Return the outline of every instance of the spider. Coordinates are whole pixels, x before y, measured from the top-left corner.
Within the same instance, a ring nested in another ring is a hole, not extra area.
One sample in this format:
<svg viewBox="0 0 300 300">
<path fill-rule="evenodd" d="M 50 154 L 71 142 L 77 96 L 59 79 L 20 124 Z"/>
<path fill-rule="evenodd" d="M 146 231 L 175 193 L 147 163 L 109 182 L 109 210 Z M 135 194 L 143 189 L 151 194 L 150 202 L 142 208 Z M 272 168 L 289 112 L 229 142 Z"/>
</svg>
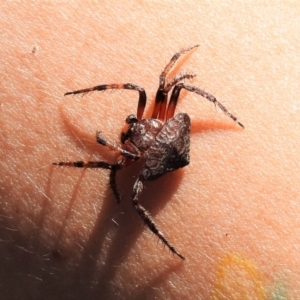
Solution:
<svg viewBox="0 0 300 300">
<path fill-rule="evenodd" d="M 139 98 L 137 110 L 137 115 L 130 114 L 126 119 L 127 127 L 127 131 L 121 133 L 121 141 L 122 145 L 115 145 L 102 137 L 99 131 L 96 134 L 96 141 L 101 145 L 109 148 L 118 154 L 118 158 L 116 163 L 112 164 L 102 161 L 78 161 L 54 162 L 53 165 L 64 166 L 68 166 L 80 168 L 101 168 L 110 170 L 109 183 L 118 204 L 121 198 L 116 185 L 116 175 L 119 170 L 138 160 L 143 159 L 143 166 L 133 187 L 132 196 L 132 203 L 138 214 L 149 229 L 175 254 L 182 259 L 186 259 L 183 255 L 179 253 L 158 228 L 148 212 L 139 202 L 139 198 L 142 192 L 145 181 L 155 180 L 165 174 L 183 167 L 189 164 L 190 158 L 189 154 L 190 148 L 190 118 L 187 113 L 180 112 L 174 116 L 175 110 L 180 93 L 182 89 L 195 93 L 203 97 L 217 105 L 224 113 L 236 122 L 239 126 L 244 127 L 214 96 L 199 88 L 182 82 L 185 79 L 191 79 L 197 75 L 190 73 L 179 73 L 166 84 L 166 76 L 179 58 L 179 57 L 200 45 L 196 45 L 191 47 L 183 49 L 173 56 L 160 75 L 159 80 L 159 86 L 156 95 L 154 108 L 150 119 L 142 118 L 146 104 L 146 94 L 144 89 L 136 85 L 130 83 L 122 84 L 108 84 L 96 86 L 95 87 L 68 92 L 64 95 L 86 94 L 93 91 L 101 91 L 109 89 L 134 90 L 139 93 Z M 172 93 L 168 104 L 168 94 L 172 89 Z"/>
</svg>

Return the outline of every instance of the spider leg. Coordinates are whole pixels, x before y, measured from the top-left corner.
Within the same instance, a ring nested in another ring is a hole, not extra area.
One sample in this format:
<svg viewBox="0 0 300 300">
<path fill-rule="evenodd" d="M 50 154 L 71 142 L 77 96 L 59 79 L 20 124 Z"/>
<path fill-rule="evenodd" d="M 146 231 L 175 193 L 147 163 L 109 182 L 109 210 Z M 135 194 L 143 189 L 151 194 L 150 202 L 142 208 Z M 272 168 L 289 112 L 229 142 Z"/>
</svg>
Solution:
<svg viewBox="0 0 300 300">
<path fill-rule="evenodd" d="M 106 146 L 110 149 L 116 152 L 125 158 L 129 158 L 133 160 L 138 160 L 140 157 L 139 153 L 133 153 L 124 149 L 119 146 L 114 145 L 108 141 L 104 139 L 100 136 L 100 132 L 97 132 L 96 135 L 96 139 L 98 143 L 104 146 Z"/>
<path fill-rule="evenodd" d="M 179 73 L 174 77 L 166 84 L 164 88 L 164 93 L 166 94 L 166 98 L 165 96 L 164 101 L 161 102 L 159 113 L 159 119 L 163 121 L 164 119 L 165 121 L 166 110 L 167 104 L 167 95 L 172 88 L 174 86 L 182 80 L 187 79 L 191 79 L 197 75 L 193 73 Z"/>
<path fill-rule="evenodd" d="M 196 45 L 191 47 L 183 49 L 175 54 L 171 59 L 167 65 L 166 65 L 159 78 L 159 87 L 156 94 L 155 104 L 152 115 L 152 118 L 156 118 L 158 117 L 158 115 L 161 120 L 163 120 L 165 116 L 160 114 L 160 110 L 161 104 L 167 102 L 167 92 L 164 91 L 165 81 L 166 76 L 167 74 L 179 58 L 182 55 L 196 47 L 200 45 Z"/>
<path fill-rule="evenodd" d="M 93 91 L 100 91 L 110 89 L 122 89 L 135 90 L 139 92 L 139 98 L 137 112 L 137 119 L 139 120 L 142 118 L 143 114 L 146 104 L 146 94 L 144 89 L 136 85 L 129 83 L 125 84 L 108 84 L 96 86 L 91 88 L 83 89 L 75 91 L 65 93 L 65 96 L 69 95 L 82 94 L 86 94 Z"/>
<path fill-rule="evenodd" d="M 134 185 L 132 197 L 132 201 L 135 208 L 137 212 L 143 221 L 152 232 L 169 248 L 171 252 L 172 252 L 184 260 L 185 259 L 174 247 L 164 236 L 158 229 L 156 225 L 152 219 L 149 213 L 144 207 L 139 204 L 138 199 L 143 189 L 143 179 L 141 175 L 137 180 Z"/>
<path fill-rule="evenodd" d="M 223 112 L 240 126 L 244 128 L 243 124 L 238 121 L 237 118 L 228 111 L 214 96 L 201 89 L 197 87 L 182 83 L 178 83 L 180 84 L 175 85 L 174 89 L 173 89 L 168 108 L 167 110 L 166 119 L 167 120 L 173 117 L 181 89 L 186 89 L 186 90 L 197 94 L 203 97 L 212 102 L 220 108 Z"/>
<path fill-rule="evenodd" d="M 197 76 L 196 75 L 195 73 L 180 73 L 175 76 L 165 85 L 164 90 L 164 91 L 168 93 L 172 88 L 174 86 L 181 81 L 185 79 L 189 79 L 189 80 Z"/>
<path fill-rule="evenodd" d="M 110 171 L 109 183 L 115 197 L 118 203 L 119 203 L 121 198 L 119 193 L 117 189 L 116 180 L 116 172 L 122 168 L 122 163 L 112 164 L 102 161 L 72 161 L 74 162 L 69 161 L 67 162 L 55 162 L 51 164 L 55 165 L 68 167 L 85 168 L 98 168 L 109 169 Z"/>
<path fill-rule="evenodd" d="M 102 161 L 96 162 L 98 161 L 91 161 L 83 162 L 85 161 L 67 162 L 57 162 L 53 163 L 53 165 L 73 167 L 82 168 L 101 168 L 110 170 L 109 183 L 115 197 L 119 204 L 121 198 L 119 193 L 117 189 L 116 178 L 117 171 L 123 167 L 127 166 L 136 160 L 140 158 L 140 152 L 133 153 L 122 148 L 118 146 L 115 146 L 111 143 L 100 137 L 100 132 L 96 132 L 96 138 L 97 142 L 104 146 L 106 146 L 110 149 L 118 153 L 120 156 L 117 164 L 110 164 L 106 162 Z M 134 148 L 129 148 L 128 142 L 126 145 L 130 150 L 134 150 Z"/>
</svg>

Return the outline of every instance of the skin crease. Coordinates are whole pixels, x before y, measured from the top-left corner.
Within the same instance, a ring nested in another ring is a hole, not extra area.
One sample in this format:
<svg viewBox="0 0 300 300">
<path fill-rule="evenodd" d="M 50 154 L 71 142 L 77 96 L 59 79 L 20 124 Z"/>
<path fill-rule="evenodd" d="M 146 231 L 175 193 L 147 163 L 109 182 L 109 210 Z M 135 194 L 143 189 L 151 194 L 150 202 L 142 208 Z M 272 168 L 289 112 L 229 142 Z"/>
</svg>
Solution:
<svg viewBox="0 0 300 300">
<path fill-rule="evenodd" d="M 275 4 L 271 6 L 240 3 L 225 4 L 192 2 L 177 4 L 166 1 L 157 5 L 138 1 L 112 5 L 106 1 L 92 7 L 77 2 L 70 4 L 27 4 L 1 3 L 1 62 L 0 151 L 1 158 L 0 199 L 1 299 L 84 299 L 143 299 L 180 299 L 185 298 L 213 299 L 233 298 L 266 299 L 280 294 L 294 300 L 299 295 L 300 261 L 298 248 L 300 241 L 299 155 L 300 151 L 299 126 L 299 28 L 294 21 L 299 14 L 299 4 Z M 145 116 L 150 116 L 161 70 L 177 50 L 196 44 L 201 46 L 182 59 L 173 73 L 182 69 L 198 73 L 192 83 L 210 92 L 246 126 L 243 131 L 209 102 L 194 94 L 183 93 L 176 111 L 185 111 L 191 116 L 191 165 L 147 184 L 140 201 L 150 212 L 159 228 L 180 253 L 187 257 L 184 262 L 171 254 L 141 222 L 130 201 L 132 186 L 140 166 L 130 166 L 118 176 L 119 190 L 123 196 L 121 204 L 117 205 L 108 187 L 108 174 L 106 170 L 85 170 L 54 167 L 51 162 L 82 159 L 114 162 L 114 154 L 94 142 L 97 129 L 112 142 L 117 141 L 126 116 L 136 112 L 138 94 L 132 91 L 96 93 L 82 97 L 62 97 L 65 92 L 107 83 L 135 83 L 145 88 L 148 98 Z M 222 287 L 220 276 L 223 270 L 226 274 L 226 287 Z M 231 257 L 231 264 L 224 263 L 224 257 Z"/>
</svg>

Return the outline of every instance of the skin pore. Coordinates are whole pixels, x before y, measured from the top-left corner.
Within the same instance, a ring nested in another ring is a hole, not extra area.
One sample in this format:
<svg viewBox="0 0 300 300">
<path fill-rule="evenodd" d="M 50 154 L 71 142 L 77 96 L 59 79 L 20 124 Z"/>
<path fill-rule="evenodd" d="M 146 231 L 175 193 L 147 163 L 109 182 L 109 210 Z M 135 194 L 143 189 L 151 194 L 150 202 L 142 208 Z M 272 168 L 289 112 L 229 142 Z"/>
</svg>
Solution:
<svg viewBox="0 0 300 300">
<path fill-rule="evenodd" d="M 79 4 L 2 4 L 1 66 L 0 135 L 1 175 L 0 209 L 1 299 L 21 299 L 44 298 L 55 299 L 110 298 L 123 299 L 178 299 L 182 298 L 219 299 L 237 298 L 266 299 L 277 296 L 293 299 L 299 294 L 299 164 L 299 54 L 299 30 L 294 23 L 298 4 L 267 7 L 232 2 L 232 5 L 185 2 L 184 6 L 166 1 L 157 5 L 134 1 L 127 5 L 103 3 L 93 7 Z M 179 61 L 171 76 L 181 70 L 197 73 L 191 83 L 211 93 L 246 126 L 244 131 L 206 100 L 195 94 L 182 93 L 176 111 L 188 113 L 192 121 L 191 144 L 191 163 L 186 167 L 147 184 L 141 196 L 141 204 L 150 212 L 158 227 L 176 248 L 187 260 L 183 262 L 171 254 L 141 222 L 130 200 L 133 184 L 142 165 L 135 165 L 121 171 L 117 180 L 122 199 L 118 206 L 109 188 L 107 171 L 55 167 L 51 162 L 73 160 L 103 160 L 114 163 L 115 155 L 95 142 L 97 129 L 110 141 L 118 142 L 125 118 L 136 111 L 138 96 L 135 91 L 98 92 L 82 97 L 63 97 L 65 92 L 110 83 L 132 83 L 143 87 L 148 94 L 145 118 L 151 115 L 160 72 L 178 49 L 200 43 L 200 47 Z"/>
</svg>

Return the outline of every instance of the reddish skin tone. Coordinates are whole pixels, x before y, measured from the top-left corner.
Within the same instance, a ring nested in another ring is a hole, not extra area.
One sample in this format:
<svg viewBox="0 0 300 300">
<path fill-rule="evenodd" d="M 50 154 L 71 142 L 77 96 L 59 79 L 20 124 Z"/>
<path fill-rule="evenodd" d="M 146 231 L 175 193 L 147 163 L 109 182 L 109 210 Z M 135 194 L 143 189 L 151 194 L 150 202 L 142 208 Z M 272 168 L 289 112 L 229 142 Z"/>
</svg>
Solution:
<svg viewBox="0 0 300 300">
<path fill-rule="evenodd" d="M 300 242 L 299 175 L 300 138 L 299 133 L 299 29 L 294 21 L 300 4 L 267 7 L 241 4 L 223 5 L 206 4 L 197 10 L 191 2 L 184 7 L 168 3 L 157 5 L 135 3 L 127 5 L 104 4 L 91 8 L 77 4 L 66 5 L 1 4 L 1 11 L 6 17 L 1 19 L 1 83 L 0 153 L 1 157 L 0 200 L 1 227 L 0 231 L 1 299 L 43 298 L 47 295 L 51 299 L 94 297 L 141 298 L 210 297 L 215 287 L 217 262 L 227 253 L 236 253 L 255 265 L 267 297 L 280 279 L 291 299 L 299 295 L 300 261 L 298 247 Z M 199 49 L 180 63 L 181 69 L 198 73 L 193 82 L 216 96 L 246 127 L 242 130 L 200 96 L 184 93 L 176 110 L 188 112 L 192 121 L 191 150 L 191 165 L 148 184 L 142 195 L 141 203 L 149 210 L 162 232 L 186 258 L 185 262 L 174 256 L 143 226 L 129 200 L 137 168 L 128 167 L 117 179 L 123 196 L 120 206 L 116 204 L 108 188 L 108 172 L 104 170 L 81 170 L 51 166 L 52 161 L 102 159 L 113 162 L 115 156 L 95 143 L 95 132 L 100 129 L 108 140 L 118 140 L 126 115 L 136 112 L 138 95 L 135 91 L 97 93 L 83 97 L 62 97 L 65 92 L 101 84 L 131 82 L 145 88 L 148 97 L 146 116 L 151 114 L 159 75 L 166 63 L 179 48 L 200 43 Z"/>
</svg>

